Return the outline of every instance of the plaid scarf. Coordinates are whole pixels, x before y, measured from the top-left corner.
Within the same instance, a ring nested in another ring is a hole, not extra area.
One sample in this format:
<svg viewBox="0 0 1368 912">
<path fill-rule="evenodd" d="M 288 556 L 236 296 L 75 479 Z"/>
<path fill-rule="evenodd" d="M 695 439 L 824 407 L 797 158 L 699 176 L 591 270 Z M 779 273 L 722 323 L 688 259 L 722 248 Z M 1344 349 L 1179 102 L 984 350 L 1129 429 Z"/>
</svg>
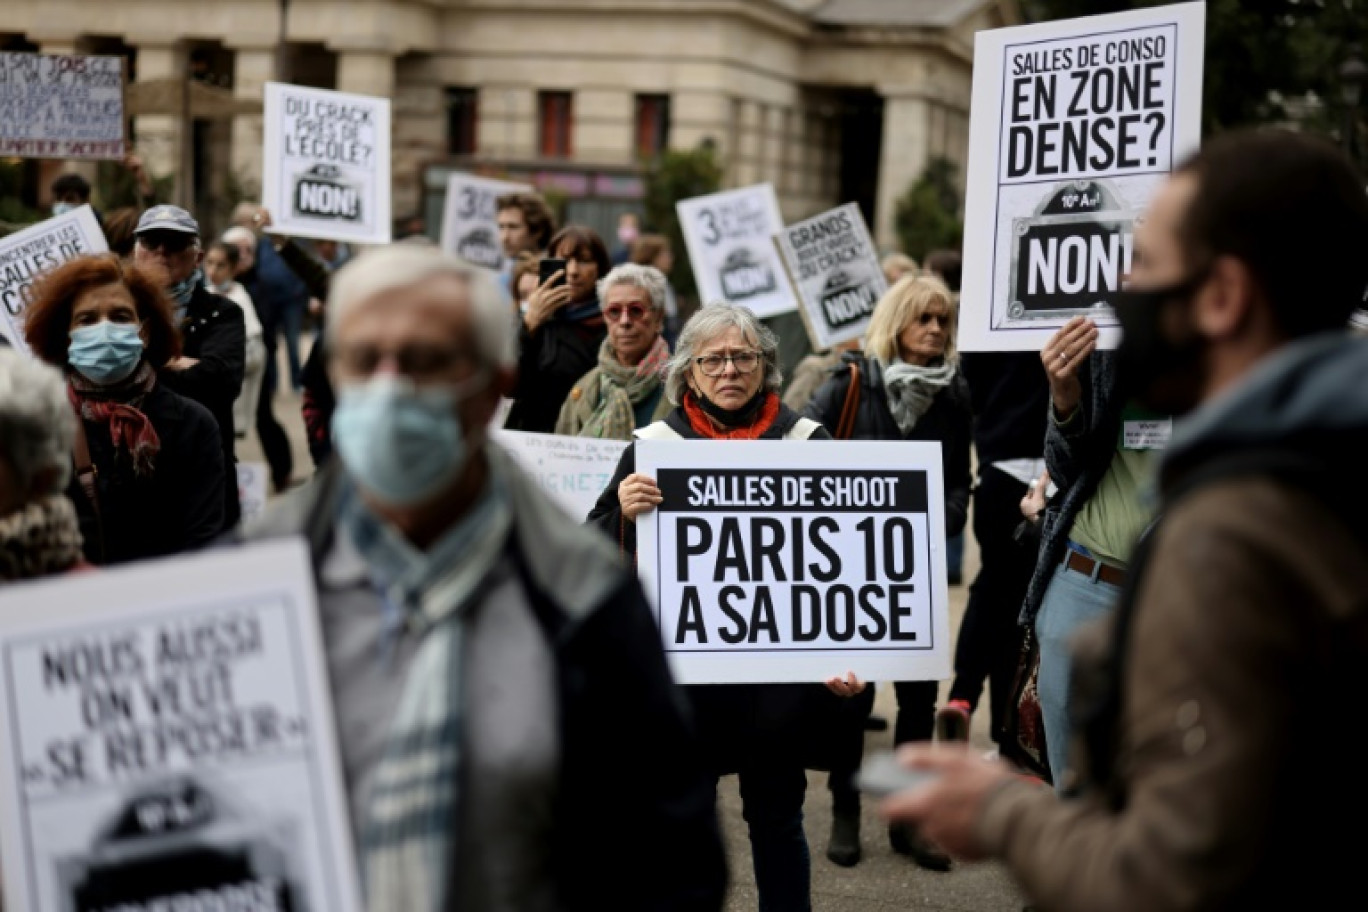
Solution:
<svg viewBox="0 0 1368 912">
<path fill-rule="evenodd" d="M 82 539 L 74 506 L 66 496 L 55 495 L 33 501 L 0 519 L 0 581 L 17 581 L 66 572 L 82 561 Z"/>
<path fill-rule="evenodd" d="M 656 392 L 662 382 L 663 371 L 670 356 L 669 348 L 663 337 L 657 336 L 653 346 L 635 367 L 625 366 L 619 362 L 609 339 L 605 338 L 600 347 L 598 358 L 598 402 L 584 402 L 585 406 L 592 410 L 582 421 L 582 425 L 575 433 L 579 436 L 607 439 L 630 440 L 636 427 L 635 406 Z"/>
<path fill-rule="evenodd" d="M 381 591 L 395 631 L 422 639 L 406 675 L 403 692 L 381 758 L 374 773 L 358 842 L 367 909 L 389 912 L 441 912 L 445 908 L 455 848 L 462 724 L 461 670 L 465 615 L 499 558 L 512 527 L 512 511 L 505 482 L 491 458 L 490 482 L 480 500 L 426 552 L 421 552 L 365 508 L 352 487 L 342 486 L 339 519 L 367 564 L 373 584 Z"/>
<path fill-rule="evenodd" d="M 97 424 L 106 424 L 116 451 L 122 449 L 129 452 L 135 476 L 144 477 L 152 476 L 161 444 L 158 434 L 148 418 L 140 409 L 143 399 L 156 385 L 156 373 L 144 359 L 130 376 L 115 384 L 97 385 L 75 371 L 68 372 L 68 397 L 81 420 Z"/>
</svg>

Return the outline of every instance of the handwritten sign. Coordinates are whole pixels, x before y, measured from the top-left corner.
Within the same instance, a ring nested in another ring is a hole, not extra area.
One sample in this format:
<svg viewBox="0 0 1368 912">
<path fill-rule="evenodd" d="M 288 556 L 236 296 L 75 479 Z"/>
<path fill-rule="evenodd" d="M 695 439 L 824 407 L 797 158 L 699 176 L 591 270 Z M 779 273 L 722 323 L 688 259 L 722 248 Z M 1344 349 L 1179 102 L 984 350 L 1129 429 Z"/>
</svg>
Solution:
<svg viewBox="0 0 1368 912">
<path fill-rule="evenodd" d="M 0 239 L 0 335 L 5 335 L 17 349 L 28 351 L 23 336 L 24 314 L 28 305 L 31 286 L 44 273 L 75 257 L 107 251 L 107 243 L 90 207 L 86 205 Z"/>
<path fill-rule="evenodd" d="M 514 431 L 498 429 L 491 431 L 492 439 L 505 449 L 520 468 L 535 479 L 543 491 L 579 521 L 585 519 L 612 477 L 627 442 Z"/>
<path fill-rule="evenodd" d="M 123 110 L 124 58 L 115 56 L 46 55 L 0 51 L 0 156 L 69 159 L 122 159 L 125 153 L 125 122 Z"/>
</svg>

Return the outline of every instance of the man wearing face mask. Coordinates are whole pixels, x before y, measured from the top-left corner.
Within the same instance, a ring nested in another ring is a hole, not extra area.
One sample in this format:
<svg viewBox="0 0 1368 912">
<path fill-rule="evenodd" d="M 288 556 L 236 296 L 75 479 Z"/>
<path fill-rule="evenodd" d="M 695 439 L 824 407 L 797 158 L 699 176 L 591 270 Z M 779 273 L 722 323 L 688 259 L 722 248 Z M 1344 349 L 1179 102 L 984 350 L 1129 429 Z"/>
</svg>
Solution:
<svg viewBox="0 0 1368 912">
<path fill-rule="evenodd" d="M 175 206 L 160 205 L 143 212 L 135 232 L 134 263 L 162 277 L 182 339 L 182 354 L 165 365 L 162 379 L 170 389 L 207 407 L 219 425 L 227 482 L 224 487 L 225 530 L 235 527 L 241 515 L 235 468 L 234 402 L 242 389 L 245 368 L 246 346 L 245 318 L 238 304 L 205 288 L 198 222 L 185 210 Z"/>
<path fill-rule="evenodd" d="M 709 792 L 689 727 L 664 663 L 658 631 L 636 581 L 607 544 L 563 514 L 487 437 L 486 427 L 513 380 L 512 328 L 493 278 L 434 248 L 400 244 L 361 255 L 338 272 L 330 293 L 327 354 L 338 401 L 332 424 L 337 457 L 309 483 L 276 503 L 247 537 L 306 535 L 313 551 L 344 769 L 369 909 L 393 912 L 630 909 L 717 910 L 721 902 L 725 871 Z"/>
<path fill-rule="evenodd" d="M 1339 908 L 1361 891 L 1362 840 L 1354 837 L 1368 809 L 1368 790 L 1357 751 L 1334 750 L 1321 738 L 1362 714 L 1362 672 L 1368 658 L 1368 495 L 1359 479 L 1368 445 L 1368 343 L 1343 329 L 1368 284 L 1368 206 L 1363 179 L 1339 150 L 1306 135 L 1271 131 L 1222 135 L 1173 173 L 1137 227 L 1130 290 L 1117 304 L 1124 337 L 1118 354 L 1122 387 L 1148 408 L 1183 415 L 1160 464 L 1161 518 L 1139 547 L 1115 619 L 1090 629 L 1077 645 L 1075 685 L 1080 782 L 1062 799 L 964 751 L 912 749 L 904 762 L 934 773 L 932 784 L 891 798 L 884 812 L 920 823 L 937 842 L 964 856 L 1003 858 L 1035 904 L 1053 910 Z"/>
</svg>

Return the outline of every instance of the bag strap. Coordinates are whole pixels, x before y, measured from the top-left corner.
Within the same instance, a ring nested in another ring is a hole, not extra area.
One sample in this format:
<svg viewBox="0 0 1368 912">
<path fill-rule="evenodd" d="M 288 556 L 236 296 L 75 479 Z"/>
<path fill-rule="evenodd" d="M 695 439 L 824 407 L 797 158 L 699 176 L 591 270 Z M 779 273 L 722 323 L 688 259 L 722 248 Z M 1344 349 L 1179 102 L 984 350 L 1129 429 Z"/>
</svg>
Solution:
<svg viewBox="0 0 1368 912">
<path fill-rule="evenodd" d="M 102 561 L 105 555 L 105 544 L 102 514 L 98 491 L 98 470 L 91 457 L 83 420 L 78 415 L 76 423 L 76 430 L 73 445 L 73 452 L 76 478 L 91 506 L 96 520 L 99 553 Z"/>
<path fill-rule="evenodd" d="M 853 434 L 860 398 L 860 389 L 861 375 L 857 362 L 852 360 L 849 365 L 851 379 L 834 435 L 836 439 L 849 440 Z"/>
</svg>

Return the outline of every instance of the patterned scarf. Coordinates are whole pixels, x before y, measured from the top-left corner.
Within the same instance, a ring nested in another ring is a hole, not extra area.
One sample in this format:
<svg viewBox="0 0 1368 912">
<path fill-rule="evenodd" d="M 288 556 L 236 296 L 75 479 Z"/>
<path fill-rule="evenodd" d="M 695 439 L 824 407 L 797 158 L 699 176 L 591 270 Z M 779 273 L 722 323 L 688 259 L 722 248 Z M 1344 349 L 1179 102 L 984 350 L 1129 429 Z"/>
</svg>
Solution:
<svg viewBox="0 0 1368 912">
<path fill-rule="evenodd" d="M 462 722 L 462 670 L 465 614 L 498 561 L 512 529 L 512 508 L 502 468 L 491 458 L 490 481 L 480 500 L 425 553 L 416 549 L 363 506 L 353 488 L 342 488 L 339 519 L 369 567 L 372 583 L 381 591 L 396 628 L 420 640 L 405 677 L 402 694 L 372 781 L 358 842 L 367 909 L 409 912 L 441 912 L 447 906 L 458 815 Z"/>
<path fill-rule="evenodd" d="M 66 496 L 54 495 L 31 502 L 0 519 L 0 581 L 20 581 L 66 572 L 82 561 L 82 539 L 74 506 Z"/>
<path fill-rule="evenodd" d="M 636 425 L 634 407 L 656 393 L 662 382 L 663 371 L 670 356 L 668 345 L 662 336 L 657 336 L 652 347 L 635 367 L 625 366 L 618 361 L 610 340 L 605 338 L 598 353 L 599 385 L 598 402 L 592 413 L 585 420 L 577 435 L 605 439 L 630 440 Z"/>
<path fill-rule="evenodd" d="M 116 452 L 122 448 L 130 454 L 135 475 L 145 477 L 152 475 L 161 444 L 158 434 L 148 418 L 140 409 L 143 399 L 156 385 L 156 373 L 144 359 L 129 377 L 117 383 L 104 386 L 97 385 L 75 371 L 68 373 L 68 397 L 82 420 L 99 424 L 107 424 Z"/>
<path fill-rule="evenodd" d="M 891 412 L 901 432 L 905 435 L 910 434 L 919 420 L 929 409 L 936 395 L 950 384 L 958 370 L 954 362 L 944 361 L 937 365 L 923 366 L 909 364 L 898 358 L 887 365 L 882 365 L 884 383 Z"/>
<path fill-rule="evenodd" d="M 756 440 L 771 427 L 779 414 L 780 400 L 776 393 L 767 393 L 752 425 L 719 431 L 700 406 L 692 391 L 685 394 L 684 405 L 686 415 L 693 430 L 707 439 L 726 440 Z"/>
<path fill-rule="evenodd" d="M 193 296 L 195 288 L 204 283 L 204 276 L 201 268 L 196 268 L 192 274 L 185 279 L 171 286 L 166 290 L 168 297 L 175 303 L 174 314 L 177 324 L 181 323 L 185 318 L 188 306 Z"/>
</svg>

